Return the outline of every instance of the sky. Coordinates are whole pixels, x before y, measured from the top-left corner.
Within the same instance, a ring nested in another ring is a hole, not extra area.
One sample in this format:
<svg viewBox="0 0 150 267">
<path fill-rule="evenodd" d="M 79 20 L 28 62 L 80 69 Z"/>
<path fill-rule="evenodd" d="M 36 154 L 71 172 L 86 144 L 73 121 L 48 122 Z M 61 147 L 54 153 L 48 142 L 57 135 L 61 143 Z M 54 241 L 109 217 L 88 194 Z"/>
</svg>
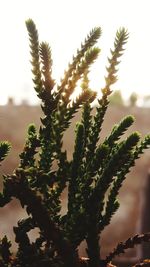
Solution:
<svg viewBox="0 0 150 267">
<path fill-rule="evenodd" d="M 130 35 L 124 54 L 119 65 L 118 80 L 113 89 L 121 90 L 124 97 L 128 98 L 131 93 L 135 92 L 140 95 L 150 95 L 150 17 L 149 13 L 150 7 L 150 0 L 41 0 L 0 0 L 0 35 L 1 39 L 0 44 L 0 104 L 6 104 L 8 97 L 14 97 L 17 104 L 23 99 L 27 100 L 31 103 L 36 103 L 37 98 L 33 88 L 30 59 L 28 36 L 24 21 L 31 17 L 37 25 L 40 41 L 48 41 L 51 47 L 53 58 L 53 77 L 59 82 L 67 66 L 73 55 L 91 29 L 96 26 L 102 27 L 102 36 L 97 44 L 101 49 L 100 56 L 94 65 L 91 70 L 91 87 L 99 92 L 104 84 L 104 77 L 106 74 L 105 68 L 107 64 L 107 57 L 110 56 L 110 50 L 113 46 L 116 31 L 121 27 L 125 27 L 128 31 Z"/>
</svg>

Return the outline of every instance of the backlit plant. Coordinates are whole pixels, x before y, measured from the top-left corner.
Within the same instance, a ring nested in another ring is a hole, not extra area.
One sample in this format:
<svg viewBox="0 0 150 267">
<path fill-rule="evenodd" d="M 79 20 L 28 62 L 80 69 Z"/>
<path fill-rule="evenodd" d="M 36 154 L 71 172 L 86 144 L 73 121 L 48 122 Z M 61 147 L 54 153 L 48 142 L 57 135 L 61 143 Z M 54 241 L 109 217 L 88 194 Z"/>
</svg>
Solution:
<svg viewBox="0 0 150 267">
<path fill-rule="evenodd" d="M 85 266 L 92 267 L 104 267 L 111 262 L 114 257 L 124 252 L 124 250 L 142 242 L 150 240 L 150 234 L 137 235 L 117 245 L 113 252 L 104 258 L 101 257 L 101 233 L 110 222 L 112 217 L 119 207 L 119 203 L 117 199 L 118 193 L 127 174 L 134 165 L 136 160 L 150 144 L 150 135 L 145 136 L 142 141 L 138 132 L 134 132 L 125 139 L 120 139 L 126 130 L 133 124 L 134 120 L 133 116 L 127 116 L 114 126 L 102 143 L 100 136 L 103 121 L 109 102 L 109 97 L 111 93 L 111 85 L 117 81 L 117 66 L 124 50 L 124 46 L 128 38 L 128 32 L 123 28 L 118 30 L 115 38 L 114 47 L 108 60 L 107 74 L 105 78 L 105 87 L 101 89 L 101 97 L 97 98 L 98 94 L 89 88 L 89 75 L 90 67 L 98 57 L 100 50 L 95 45 L 101 34 L 101 29 L 97 27 L 91 31 L 76 53 L 64 74 L 63 78 L 58 85 L 52 77 L 52 65 L 51 48 L 47 42 L 39 43 L 38 33 L 34 22 L 30 19 L 25 22 L 29 34 L 32 62 L 32 68 L 34 88 L 40 100 L 43 113 L 41 120 L 41 125 L 38 130 L 34 124 L 29 125 L 26 142 L 23 150 L 20 154 L 20 164 L 11 175 L 3 175 L 3 191 L 0 195 L 0 207 L 2 208 L 14 198 L 18 199 L 21 205 L 27 212 L 27 217 L 19 221 L 17 226 L 13 228 L 18 246 L 18 250 L 15 254 L 11 252 L 11 243 L 6 236 L 0 239 L 0 267 L 19 267 L 81 267 Z M 63 138 L 65 131 L 70 127 L 71 121 L 78 109 L 82 109 L 81 121 L 77 123 L 73 155 L 70 161 L 67 157 L 67 152 L 63 147 Z M 10 143 L 2 141 L 0 145 L 0 161 L 4 160 L 10 149 Z M 68 188 L 67 195 L 68 199 L 66 214 L 62 215 L 61 211 L 62 207 L 61 196 L 66 187 Z M 84 239 L 86 243 L 87 259 L 79 257 L 78 248 Z M 35 241 L 30 240 L 28 234 L 33 228 L 39 228 L 39 233 Z M 75 100 L 70 99 L 78 84 L 80 80 L 81 92 Z M 93 116 L 93 107 L 92 102 L 97 99 L 96 111 Z"/>
</svg>

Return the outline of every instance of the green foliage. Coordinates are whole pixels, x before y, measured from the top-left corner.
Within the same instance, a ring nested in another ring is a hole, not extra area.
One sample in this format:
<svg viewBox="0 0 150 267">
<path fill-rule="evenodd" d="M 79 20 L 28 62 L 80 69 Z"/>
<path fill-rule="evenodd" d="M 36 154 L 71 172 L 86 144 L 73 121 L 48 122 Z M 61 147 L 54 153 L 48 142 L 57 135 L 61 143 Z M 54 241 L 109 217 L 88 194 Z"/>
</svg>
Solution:
<svg viewBox="0 0 150 267">
<path fill-rule="evenodd" d="M 138 97 L 137 93 L 133 92 L 130 96 L 129 98 L 129 102 L 130 106 L 134 107 L 134 105 L 135 107 L 138 99 Z"/>
<path fill-rule="evenodd" d="M 3 143 L 1 140 L 0 145 L 0 162 L 4 160 L 8 154 L 10 150 L 11 146 L 7 141 L 3 141 Z"/>
<path fill-rule="evenodd" d="M 113 92 L 113 93 L 109 98 L 110 104 L 112 105 L 119 106 L 123 106 L 124 105 L 124 101 L 120 90 L 117 90 Z"/>
<path fill-rule="evenodd" d="M 31 53 L 32 59 L 32 63 L 31 61 L 33 68 L 32 67 L 32 72 L 34 76 L 34 77 L 33 81 L 35 85 L 35 87 L 34 87 L 36 91 L 39 95 L 40 97 L 40 93 L 42 90 L 42 81 L 40 67 L 39 50 L 39 46 L 38 33 L 36 27 L 34 23 L 30 18 L 27 22 L 26 20 L 26 25 L 28 30 L 30 41 Z"/>
<path fill-rule="evenodd" d="M 95 115 L 91 103 L 96 99 L 96 93 L 89 88 L 89 69 L 96 59 L 101 49 L 94 46 L 101 34 L 101 28 L 94 28 L 87 37 L 68 67 L 60 84 L 56 85 L 52 75 L 52 54 L 50 46 L 45 42 L 39 43 L 37 30 L 33 21 L 29 19 L 26 24 L 29 35 L 32 61 L 31 59 L 34 87 L 41 102 L 41 106 L 44 116 L 41 120 L 41 125 L 38 131 L 33 123 L 28 127 L 27 138 L 23 150 L 20 154 L 20 164 L 14 171 L 12 175 L 4 175 L 3 193 L 0 194 L 0 207 L 5 206 L 14 197 L 18 199 L 21 205 L 27 212 L 27 217 L 19 221 L 17 226 L 13 227 L 18 247 L 17 253 L 13 255 L 10 250 L 11 244 L 5 236 L 0 242 L 0 266 L 19 267 L 49 267 L 81 267 L 85 266 L 92 267 L 106 267 L 111 260 L 128 248 L 145 241 L 150 241 L 150 233 L 130 238 L 125 242 L 117 245 L 116 249 L 105 258 L 101 258 L 101 232 L 111 221 L 112 217 L 119 207 L 119 203 L 117 199 L 119 191 L 126 176 L 139 157 L 150 145 L 150 135 L 145 136 L 142 141 L 139 132 L 134 132 L 125 139 L 120 139 L 125 132 L 134 123 L 134 119 L 131 115 L 124 118 L 114 127 L 102 143 L 100 139 L 100 133 L 105 114 L 109 103 L 109 97 L 111 93 L 111 85 L 117 81 L 117 66 L 122 55 L 129 33 L 123 28 L 117 31 L 113 49 L 108 60 L 107 74 L 105 78 L 106 83 L 102 91 L 102 97 L 98 99 Z M 76 135 L 72 159 L 68 161 L 67 154 L 63 147 L 63 136 L 79 108 L 82 108 L 81 122 L 77 123 L 76 130 Z M 62 216 L 61 194 L 67 186 L 68 190 L 67 212 Z M 79 258 L 78 247 L 83 240 L 86 240 L 88 259 Z M 7 156 L 10 146 L 7 142 L 0 142 L 0 162 Z M 79 80 L 81 87 L 81 94 L 74 100 L 70 99 Z M 39 234 L 34 242 L 29 239 L 28 234 L 33 228 L 38 228 Z"/>
</svg>

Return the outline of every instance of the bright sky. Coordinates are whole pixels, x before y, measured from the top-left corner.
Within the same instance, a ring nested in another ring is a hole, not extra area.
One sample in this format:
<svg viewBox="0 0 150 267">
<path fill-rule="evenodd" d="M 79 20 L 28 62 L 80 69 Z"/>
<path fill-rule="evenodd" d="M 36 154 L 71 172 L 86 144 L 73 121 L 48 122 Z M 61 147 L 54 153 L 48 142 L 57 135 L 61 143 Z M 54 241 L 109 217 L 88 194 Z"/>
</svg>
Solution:
<svg viewBox="0 0 150 267">
<path fill-rule="evenodd" d="M 104 84 L 105 68 L 107 62 L 107 58 L 110 54 L 109 49 L 113 47 L 114 38 L 117 29 L 122 26 L 128 29 L 130 36 L 124 56 L 121 59 L 118 76 L 119 80 L 116 84 L 114 88 L 121 89 L 123 96 L 128 97 L 134 91 L 141 95 L 143 94 L 150 95 L 150 4 L 150 0 L 55 0 L 1 0 L 0 5 L 0 33 L 1 37 L 0 48 L 0 72 L 1 76 L 0 85 L 0 104 L 6 103 L 8 96 L 14 96 L 17 102 L 22 98 L 27 99 L 32 103 L 36 101 L 36 95 L 33 89 L 30 60 L 28 37 L 25 25 L 25 19 L 32 18 L 35 22 L 39 32 L 40 41 L 48 41 L 52 48 L 54 67 L 54 78 L 58 80 L 62 76 L 65 68 L 82 41 L 93 27 L 101 25 L 103 33 L 98 43 L 98 45 L 102 50 L 100 55 L 92 70 L 91 79 L 91 84 L 94 89 L 100 90 Z"/>
</svg>

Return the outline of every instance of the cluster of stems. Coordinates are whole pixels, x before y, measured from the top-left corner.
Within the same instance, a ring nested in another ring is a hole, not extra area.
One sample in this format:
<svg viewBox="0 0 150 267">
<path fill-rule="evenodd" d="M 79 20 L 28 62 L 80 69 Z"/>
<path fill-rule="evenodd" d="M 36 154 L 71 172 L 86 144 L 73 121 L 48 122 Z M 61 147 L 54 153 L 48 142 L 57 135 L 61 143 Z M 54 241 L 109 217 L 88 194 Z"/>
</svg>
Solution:
<svg viewBox="0 0 150 267">
<path fill-rule="evenodd" d="M 13 228 L 18 248 L 16 253 L 11 252 L 11 243 L 5 235 L 0 241 L 0 267 L 49 267 L 105 267 L 112 261 L 114 257 L 122 253 L 127 249 L 141 243 L 150 241 L 150 233 L 135 236 L 117 245 L 113 252 L 102 259 L 101 254 L 101 233 L 110 222 L 112 217 L 119 208 L 118 193 L 127 174 L 134 165 L 136 160 L 150 144 L 150 135 L 146 135 L 142 140 L 139 132 L 134 132 L 125 139 L 120 139 L 125 132 L 135 121 L 132 115 L 127 116 L 116 124 L 102 143 L 100 134 L 105 115 L 109 102 L 109 96 L 112 92 L 111 85 L 117 81 L 117 67 L 124 50 L 124 46 L 128 38 L 128 33 L 123 27 L 117 31 L 113 48 L 108 59 L 107 73 L 105 77 L 105 86 L 101 90 L 101 97 L 97 99 L 96 109 L 93 113 L 93 102 L 97 97 L 97 93 L 90 88 L 89 77 L 90 66 L 94 63 L 101 50 L 95 45 L 101 34 L 101 30 L 98 26 L 92 30 L 77 51 L 68 67 L 65 71 L 60 83 L 56 84 L 52 76 L 52 63 L 51 48 L 47 42 L 40 43 L 37 29 L 33 20 L 29 19 L 26 23 L 30 43 L 32 68 L 34 88 L 41 101 L 41 106 L 43 113 L 41 120 L 41 125 L 38 130 L 34 124 L 29 125 L 25 144 L 23 150 L 20 154 L 20 163 L 11 175 L 3 175 L 3 191 L 0 195 L 0 208 L 4 207 L 13 198 L 18 198 L 22 207 L 27 211 L 27 216 L 19 221 L 17 226 Z M 63 139 L 65 131 L 70 127 L 71 120 L 79 109 L 82 109 L 81 121 L 76 124 L 76 134 L 72 159 L 68 160 L 67 152 L 63 146 Z M 7 142 L 0 142 L 0 161 L 4 160 L 12 146 Z M 62 215 L 62 208 L 61 195 L 67 186 L 67 212 Z M 82 241 L 86 241 L 87 258 L 79 257 L 79 247 Z M 39 234 L 33 243 L 28 234 L 33 228 L 38 228 Z M 70 100 L 73 93 L 79 83 L 82 90 L 76 100 Z"/>
</svg>

